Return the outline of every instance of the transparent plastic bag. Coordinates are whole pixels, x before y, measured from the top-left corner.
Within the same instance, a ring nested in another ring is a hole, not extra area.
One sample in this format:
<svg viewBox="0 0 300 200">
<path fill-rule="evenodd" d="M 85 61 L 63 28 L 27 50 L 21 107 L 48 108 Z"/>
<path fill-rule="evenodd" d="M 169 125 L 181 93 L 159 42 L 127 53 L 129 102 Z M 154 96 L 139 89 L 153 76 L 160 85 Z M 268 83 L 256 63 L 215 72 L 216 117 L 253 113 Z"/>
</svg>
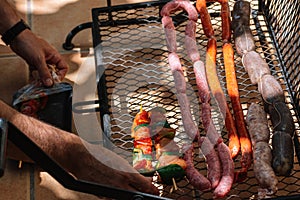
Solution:
<svg viewBox="0 0 300 200">
<path fill-rule="evenodd" d="M 41 82 L 36 80 L 23 87 L 16 92 L 13 97 L 13 105 L 16 109 L 22 113 L 53 125 L 64 130 L 71 131 L 72 117 L 72 87 L 69 83 L 56 81 L 52 87 L 46 87 L 41 84 Z"/>
</svg>

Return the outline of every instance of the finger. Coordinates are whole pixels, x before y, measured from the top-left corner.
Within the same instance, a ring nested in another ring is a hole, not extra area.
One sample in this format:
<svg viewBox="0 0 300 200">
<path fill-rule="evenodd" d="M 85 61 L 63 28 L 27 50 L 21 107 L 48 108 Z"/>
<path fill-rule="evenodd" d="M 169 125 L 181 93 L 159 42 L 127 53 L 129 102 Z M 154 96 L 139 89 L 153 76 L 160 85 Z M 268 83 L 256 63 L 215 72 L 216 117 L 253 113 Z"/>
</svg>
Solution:
<svg viewBox="0 0 300 200">
<path fill-rule="evenodd" d="M 64 80 L 63 79 L 67 73 L 69 67 L 67 63 L 63 60 L 59 60 L 61 61 L 56 64 L 57 72 L 58 77 L 59 75 L 60 80 Z"/>
<path fill-rule="evenodd" d="M 41 81 L 42 81 L 43 85 L 48 86 L 46 87 L 50 87 L 54 84 L 53 83 L 52 77 L 45 61 L 43 60 L 37 69 L 39 73 Z"/>
<path fill-rule="evenodd" d="M 56 72 L 60 79 L 61 81 L 64 78 L 67 72 L 69 67 L 67 63 L 64 60 L 59 53 L 52 53 L 50 57 L 47 60 L 48 63 L 54 65 L 56 69 Z"/>
</svg>

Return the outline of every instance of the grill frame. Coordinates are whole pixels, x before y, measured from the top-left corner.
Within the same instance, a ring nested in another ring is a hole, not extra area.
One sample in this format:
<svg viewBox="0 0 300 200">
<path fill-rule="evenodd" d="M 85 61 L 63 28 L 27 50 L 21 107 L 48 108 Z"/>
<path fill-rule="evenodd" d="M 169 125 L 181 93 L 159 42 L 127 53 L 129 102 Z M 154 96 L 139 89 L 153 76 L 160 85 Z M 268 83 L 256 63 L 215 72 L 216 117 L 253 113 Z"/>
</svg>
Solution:
<svg viewBox="0 0 300 200">
<path fill-rule="evenodd" d="M 151 1 L 151 2 L 96 8 L 92 9 L 93 25 L 93 42 L 95 55 L 100 116 L 103 129 L 103 138 L 104 146 L 122 155 L 123 147 L 119 150 L 114 147 L 120 145 L 114 139 L 111 143 L 114 134 L 112 131 L 115 113 L 111 104 L 113 98 L 110 92 L 114 86 L 109 85 L 111 77 L 114 77 L 114 71 L 106 75 L 106 72 L 118 67 L 118 64 L 107 67 L 105 59 L 108 59 L 103 52 L 106 51 L 104 43 L 115 38 L 108 35 L 111 34 L 121 32 L 118 27 L 136 27 L 130 25 L 135 25 L 142 26 L 145 21 L 151 21 L 156 20 L 160 24 L 160 16 L 149 16 L 144 19 L 130 17 L 128 20 L 124 15 L 132 10 L 146 9 L 155 7 L 159 8 L 169 1 Z M 282 38 L 284 34 L 278 25 L 274 12 L 279 11 L 275 0 L 266 0 L 264 1 L 251 1 L 253 9 L 251 19 L 251 27 L 256 43 L 257 49 L 266 60 L 270 66 L 271 72 L 281 84 L 285 92 L 287 103 L 293 115 L 296 128 L 296 136 L 299 136 L 299 111 L 297 94 L 300 77 L 297 67 L 299 67 L 299 51 L 295 47 L 292 52 L 288 51 L 290 47 L 284 42 Z M 261 99 L 256 86 L 251 85 L 248 77 L 242 66 L 240 57 L 235 53 L 235 62 L 239 79 L 241 98 L 242 104 L 256 101 Z M 300 174 L 299 163 L 295 157 L 294 171 L 291 179 L 282 177 L 279 177 L 280 186 L 279 191 L 273 198 L 278 199 L 285 197 L 298 198 L 299 190 L 289 188 L 291 183 L 299 186 L 300 182 L 294 180 L 299 178 Z M 251 167 L 249 173 L 249 177 L 246 184 L 234 185 L 230 194 L 233 199 L 235 195 L 245 198 L 252 198 L 257 192 L 258 186 Z M 185 198 L 196 199 L 211 199 L 211 192 L 204 193 L 194 190 L 185 182 L 179 184 L 180 191 L 171 193 L 166 192 L 166 197 L 177 199 Z M 131 51 L 119 45 L 120 49 L 111 49 L 110 52 L 121 51 L 113 55 L 118 55 L 119 60 L 124 60 L 125 55 L 134 54 L 146 56 L 155 54 L 155 49 L 152 51 L 146 48 L 136 52 L 135 46 Z M 182 12 L 178 12 L 172 17 L 175 22 L 175 27 L 180 27 L 182 32 L 184 26 L 185 14 Z M 197 41 L 199 41 L 201 58 L 205 58 L 203 52 L 205 53 L 205 40 L 208 38 L 202 38 L 203 34 L 200 29 L 197 35 Z M 217 63 L 221 85 L 225 85 L 224 69 L 222 67 L 222 57 L 217 57 Z M 214 10 L 215 4 L 208 4 L 208 6 L 212 19 L 220 23 L 220 15 L 217 10 Z M 195 159 L 195 163 L 201 171 L 205 171 L 205 165 L 203 165 L 203 158 Z M 289 29 L 290 33 L 295 35 L 296 44 L 300 43 L 297 37 L 297 27 L 294 29 Z M 226 132 L 220 127 L 220 131 L 224 138 L 227 143 Z M 286 62 L 286 58 L 293 58 L 297 64 Z M 124 156 L 130 163 L 130 152 L 125 152 Z M 184 63 L 189 63 L 183 51 L 179 52 L 185 60 Z M 218 38 L 218 55 L 221 54 L 221 44 Z M 162 60 L 166 60 L 166 50 L 162 51 Z M 150 62 L 145 64 L 147 68 L 156 65 Z M 130 114 L 132 120 L 137 109 L 134 109 Z M 138 56 L 127 56 L 126 58 L 138 59 Z M 128 129 L 124 135 L 127 135 L 131 125 L 127 122 Z M 153 47 L 156 48 L 164 48 L 164 44 Z M 298 143 L 298 137 L 294 137 L 295 145 Z M 104 14 L 106 20 L 98 18 Z M 243 107 L 245 115 L 247 111 L 247 107 Z M 297 0 L 294 9 L 300 4 Z M 216 31 L 217 38 L 220 36 L 220 32 Z M 118 59 L 111 58 L 113 62 L 117 62 Z M 168 185 L 164 190 L 164 192 L 170 189 Z M 231 9 L 233 5 L 234 1 L 230 1 Z M 123 75 L 127 76 L 123 69 L 121 69 Z M 185 141 L 186 138 L 180 138 L 179 141 Z M 122 42 L 121 40 L 116 40 L 116 44 Z M 284 16 L 284 11 L 276 14 L 280 14 Z M 123 34 L 115 34 L 117 38 Z M 150 91 L 142 87 L 141 90 Z M 190 73 L 187 66 L 186 72 Z M 283 9 L 285 8 L 279 5 L 279 8 Z M 235 164 L 239 165 L 237 159 Z M 112 47 L 117 48 L 118 44 Z M 198 125 L 201 131 L 201 124 Z M 119 17 L 118 12 L 122 14 Z M 110 29 L 114 30 L 109 33 Z M 281 4 L 285 4 L 282 0 Z M 101 31 L 105 33 L 101 35 Z M 144 50 L 145 54 L 141 54 Z M 142 71 L 139 75 L 143 75 Z M 179 18 L 184 17 L 184 20 Z M 249 88 L 251 92 L 247 91 Z M 225 86 L 224 90 L 226 94 Z"/>
</svg>

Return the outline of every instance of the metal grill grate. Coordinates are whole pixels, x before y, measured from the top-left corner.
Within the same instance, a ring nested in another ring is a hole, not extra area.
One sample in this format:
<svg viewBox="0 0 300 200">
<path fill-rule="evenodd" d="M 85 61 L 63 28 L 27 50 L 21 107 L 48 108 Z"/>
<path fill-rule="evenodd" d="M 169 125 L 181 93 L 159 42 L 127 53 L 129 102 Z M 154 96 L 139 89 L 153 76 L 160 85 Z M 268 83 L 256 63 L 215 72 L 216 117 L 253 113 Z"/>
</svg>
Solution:
<svg viewBox="0 0 300 200">
<path fill-rule="evenodd" d="M 271 36 L 274 41 L 275 46 L 278 54 L 278 58 L 281 63 L 284 76 L 286 82 L 289 88 L 291 94 L 295 103 L 298 108 L 298 112 L 300 111 L 299 106 L 299 95 L 297 98 L 296 94 L 300 92 L 299 84 L 300 86 L 300 69 L 299 71 L 300 63 L 300 48 L 299 50 L 300 42 L 300 24 L 299 26 L 300 16 L 299 14 L 300 10 L 300 0 L 292 1 L 282 1 L 279 3 L 273 0 L 267 0 L 263 2 L 262 7 L 266 14 L 266 20 L 271 30 L 272 35 Z"/>
<path fill-rule="evenodd" d="M 97 68 L 97 75 L 99 79 L 98 89 L 100 104 L 100 111 L 103 121 L 104 132 L 111 142 L 107 147 L 118 153 L 131 162 L 133 143 L 131 136 L 131 124 L 141 104 L 146 111 L 156 106 L 164 107 L 167 111 L 168 122 L 176 129 L 176 141 L 180 146 L 188 140 L 184 133 L 172 75 L 168 65 L 166 44 L 159 16 L 160 7 L 167 1 L 134 4 L 104 8 L 97 8 L 93 10 L 93 20 L 94 24 L 93 35 Z M 299 83 L 299 13 L 299 4 L 288 2 L 290 8 L 284 10 L 284 3 L 280 3 L 281 7 L 276 7 L 277 1 L 266 1 L 260 5 L 271 17 L 265 18 L 259 8 L 259 1 L 251 1 L 252 8 L 251 27 L 256 44 L 257 50 L 267 61 L 273 74 L 280 82 L 286 93 L 286 97 L 295 120 L 297 134 L 299 134 L 299 127 L 296 114 L 291 96 Z M 186 13 L 178 12 L 172 17 L 177 31 L 178 51 L 185 72 L 187 84 L 187 93 L 190 99 L 192 114 L 201 132 L 202 128 L 199 116 L 200 105 L 198 100 L 196 84 L 191 63 L 187 58 L 183 43 L 185 26 L 187 21 Z M 235 59 L 241 102 L 246 115 L 249 103 L 262 100 L 256 86 L 251 84 L 249 78 L 242 65 L 240 57 L 236 54 Z M 220 7 L 218 3 L 212 3 L 207 6 L 212 17 L 212 22 L 218 42 L 217 65 L 220 80 L 225 92 L 225 73 L 223 65 L 221 34 L 221 26 Z M 178 183 L 179 190 L 170 193 L 170 186 L 162 186 L 163 196 L 176 199 L 212 199 L 212 192 L 202 192 L 195 190 L 187 181 L 183 180 Z M 300 169 L 297 159 L 295 158 L 294 170 L 290 177 L 279 177 L 279 190 L 274 197 L 295 195 L 300 193 Z M 230 195 L 231 199 L 253 199 L 257 193 L 258 186 L 251 167 L 247 178 L 244 182 L 233 185 Z M 207 39 L 203 33 L 200 21 L 198 21 L 197 38 L 198 45 L 202 60 L 204 61 Z M 197 153 L 195 160 L 195 164 L 202 174 L 206 174 L 206 167 L 203 157 Z M 219 125 L 219 130 L 226 142 L 227 133 L 219 119 L 217 110 L 213 110 L 214 118 Z M 268 28 L 268 24 L 274 25 L 274 37 L 270 32 Z M 237 168 L 239 167 L 239 157 L 235 160 Z M 234 1 L 230 1 L 230 8 L 233 8 Z M 287 18 L 288 13 L 295 17 Z M 279 42 L 274 41 L 275 36 Z M 273 17 L 279 15 L 280 18 Z M 290 37 L 286 35 L 292 33 Z"/>
</svg>

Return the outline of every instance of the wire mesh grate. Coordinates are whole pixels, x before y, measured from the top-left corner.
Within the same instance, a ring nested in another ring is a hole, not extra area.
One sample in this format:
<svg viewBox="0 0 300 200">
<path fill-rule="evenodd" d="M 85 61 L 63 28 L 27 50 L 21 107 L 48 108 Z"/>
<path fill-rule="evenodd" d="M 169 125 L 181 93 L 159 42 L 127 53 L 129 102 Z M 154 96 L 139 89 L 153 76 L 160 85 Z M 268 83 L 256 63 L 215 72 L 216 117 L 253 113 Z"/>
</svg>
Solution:
<svg viewBox="0 0 300 200">
<path fill-rule="evenodd" d="M 131 127 L 134 116 L 139 110 L 141 104 L 146 111 L 158 105 L 166 109 L 168 121 L 176 131 L 176 141 L 180 146 L 189 140 L 185 135 L 182 123 L 180 110 L 178 105 L 173 78 L 168 65 L 168 54 L 165 43 L 165 39 L 161 25 L 159 12 L 164 2 L 154 2 L 156 3 L 116 6 L 109 9 L 94 9 L 93 13 L 98 27 L 93 33 L 98 71 L 100 77 L 104 73 L 104 87 L 98 88 L 107 92 L 107 99 L 107 108 L 104 112 L 109 114 L 111 120 L 108 132 L 109 139 L 112 143 L 112 150 L 118 153 L 131 162 L 132 158 L 133 139 L 131 137 Z M 255 41 L 256 49 L 269 65 L 271 72 L 281 84 L 286 94 L 286 98 L 295 120 L 297 134 L 299 134 L 299 127 L 292 95 L 299 83 L 299 70 L 296 63 L 299 65 L 299 24 L 299 3 L 288 3 L 290 9 L 285 9 L 283 4 L 272 1 L 264 1 L 261 5 L 269 15 L 281 17 L 266 17 L 259 9 L 259 2 L 254 0 L 250 2 L 252 7 L 251 28 Z M 185 74 L 187 86 L 187 94 L 191 103 L 191 110 L 195 121 L 198 125 L 201 132 L 203 131 L 199 114 L 201 108 L 197 94 L 197 88 L 191 62 L 187 57 L 184 47 L 184 31 L 187 20 L 186 12 L 178 12 L 172 15 L 177 32 L 178 52 Z M 251 102 L 262 101 L 256 85 L 252 85 L 249 78 L 242 65 L 241 58 L 235 53 L 235 63 L 241 101 L 244 114 L 248 113 L 247 109 Z M 217 40 L 217 66 L 220 81 L 226 95 L 226 80 L 222 54 L 220 4 L 211 2 L 208 6 Z M 172 191 L 170 186 L 162 185 L 162 196 L 177 199 L 212 199 L 212 192 L 201 192 L 194 189 L 185 179 L 178 183 L 178 190 Z M 255 199 L 258 187 L 252 168 L 250 168 L 247 179 L 243 182 L 234 184 L 229 195 L 231 199 Z M 300 168 L 296 157 L 294 169 L 290 177 L 279 177 L 279 190 L 274 197 L 295 195 L 300 193 Z M 197 41 L 201 58 L 204 62 L 207 40 L 203 33 L 201 24 L 199 19 L 197 29 Z M 206 174 L 206 165 L 200 152 L 196 152 L 195 165 L 201 173 Z M 218 129 L 227 143 L 227 133 L 218 114 L 217 109 L 213 109 L 214 120 L 219 124 Z M 275 41 L 268 24 L 274 24 L 278 28 L 274 30 L 277 41 Z M 239 156 L 235 161 L 237 169 L 239 168 Z M 232 10 L 234 1 L 230 0 L 229 5 Z M 295 19 L 289 19 L 286 15 L 292 15 Z M 286 34 L 295 31 L 291 36 Z M 283 27 L 286 32 L 281 32 Z"/>
</svg>

